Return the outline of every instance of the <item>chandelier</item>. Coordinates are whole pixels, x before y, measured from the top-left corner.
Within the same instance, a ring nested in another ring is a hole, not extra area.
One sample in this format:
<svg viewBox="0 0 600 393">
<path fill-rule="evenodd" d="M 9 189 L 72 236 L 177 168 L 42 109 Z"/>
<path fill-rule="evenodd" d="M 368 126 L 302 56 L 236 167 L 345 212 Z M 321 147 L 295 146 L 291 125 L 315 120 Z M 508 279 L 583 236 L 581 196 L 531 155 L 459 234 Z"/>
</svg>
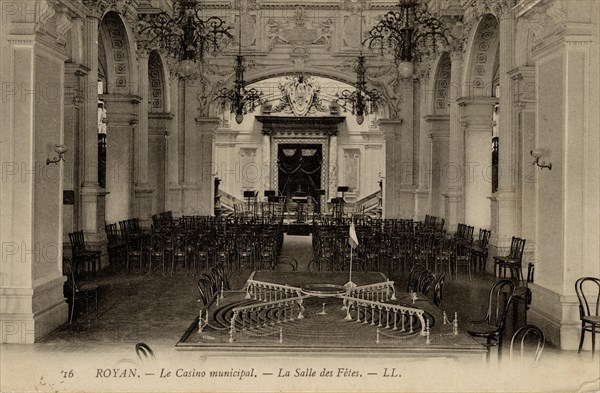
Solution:
<svg viewBox="0 0 600 393">
<path fill-rule="evenodd" d="M 255 108 L 263 103 L 263 92 L 255 88 L 247 88 L 244 78 L 244 73 L 246 68 L 244 56 L 241 53 L 241 32 L 242 28 L 241 23 L 242 16 L 240 11 L 238 31 L 238 53 L 236 56 L 236 64 L 234 67 L 235 77 L 233 89 L 224 88 L 219 91 L 216 100 L 220 102 L 222 107 L 225 107 L 228 102 L 230 106 L 231 113 L 234 113 L 237 124 L 241 124 L 246 113 L 253 112 Z"/>
<path fill-rule="evenodd" d="M 382 55 L 386 48 L 393 56 L 399 68 L 400 75 L 405 78 L 411 77 L 413 73 L 413 61 L 421 61 L 423 57 L 428 57 L 437 52 L 441 45 L 446 45 L 450 42 L 446 36 L 446 29 L 441 21 L 430 14 L 427 9 L 427 5 L 416 0 L 399 0 L 400 11 L 390 11 L 368 32 L 368 36 L 364 41 L 370 49 L 379 49 Z"/>
<path fill-rule="evenodd" d="M 364 121 L 364 116 L 373 113 L 377 107 L 377 102 L 381 99 L 381 95 L 376 89 L 368 90 L 366 86 L 366 76 L 365 57 L 362 51 L 363 44 L 361 41 L 359 55 L 357 59 L 357 64 L 355 69 L 357 76 L 356 86 L 354 92 L 346 89 L 336 94 L 336 102 L 345 109 L 350 106 L 352 114 L 356 116 L 357 124 L 361 125 Z M 361 3 L 360 14 L 360 19 L 359 36 L 362 40 L 363 10 Z"/>
<path fill-rule="evenodd" d="M 217 53 L 225 37 L 233 37 L 229 32 L 230 27 L 220 18 L 216 16 L 212 16 L 202 20 L 200 4 L 197 0 L 175 0 L 173 6 L 173 15 L 163 11 L 155 14 L 147 14 L 140 18 L 140 25 L 139 32 L 141 36 L 147 36 L 146 42 L 151 47 L 155 47 L 166 51 L 180 63 L 180 74 L 184 77 L 191 76 L 197 64 L 203 62 L 204 54 L 210 52 Z"/>
<path fill-rule="evenodd" d="M 366 86 L 366 77 L 365 56 L 361 53 L 358 57 L 356 69 L 357 79 L 355 89 L 352 91 L 345 89 L 336 94 L 337 103 L 344 108 L 351 107 L 351 113 L 356 116 L 356 120 L 359 125 L 363 123 L 365 115 L 372 114 L 377 108 L 377 104 L 381 97 L 380 93 L 376 89 L 368 90 Z"/>
</svg>

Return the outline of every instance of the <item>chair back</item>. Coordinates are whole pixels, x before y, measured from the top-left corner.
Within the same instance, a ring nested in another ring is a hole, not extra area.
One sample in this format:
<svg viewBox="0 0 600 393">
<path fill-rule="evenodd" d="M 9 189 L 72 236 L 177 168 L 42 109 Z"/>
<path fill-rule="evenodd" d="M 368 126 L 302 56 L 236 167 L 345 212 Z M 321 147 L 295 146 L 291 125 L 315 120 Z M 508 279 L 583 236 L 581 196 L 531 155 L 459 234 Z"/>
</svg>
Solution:
<svg viewBox="0 0 600 393">
<path fill-rule="evenodd" d="M 483 237 L 481 234 L 481 229 L 480 232 L 480 245 L 485 248 L 486 247 L 488 246 L 489 240 L 491 235 L 491 231 L 486 229 L 483 229 Z"/>
<path fill-rule="evenodd" d="M 440 305 L 442 301 L 446 274 L 442 273 L 437 277 L 432 285 L 433 287 L 433 301 L 436 306 Z"/>
<path fill-rule="evenodd" d="M 417 287 L 417 292 L 419 292 L 425 295 L 427 295 L 432 287 L 436 279 L 433 273 L 428 270 L 425 270 L 419 275 Z"/>
<path fill-rule="evenodd" d="M 511 242 L 511 246 L 509 258 L 514 259 L 515 259 L 521 262 L 523 253 L 526 240 L 521 238 L 515 237 L 513 237 Z"/>
<path fill-rule="evenodd" d="M 520 364 L 521 366 L 526 358 L 531 357 L 534 366 L 538 364 L 544 349 L 545 343 L 545 336 L 542 330 L 538 327 L 534 325 L 526 325 L 517 330 L 512 337 L 510 347 L 510 363 L 513 364 L 513 352 L 515 348 L 515 344 L 520 346 L 519 354 Z M 531 351 L 534 347 L 535 343 L 535 350 Z"/>
<path fill-rule="evenodd" d="M 600 278 L 590 277 L 582 277 L 577 280 L 575 284 L 575 288 L 579 303 L 580 318 L 599 315 L 600 303 Z"/>
<path fill-rule="evenodd" d="M 502 330 L 504 328 L 510 304 L 515 288 L 515 283 L 509 279 L 503 279 L 494 284 L 490 290 L 487 314 L 486 318 L 488 324 L 496 327 L 498 331 Z"/>
<path fill-rule="evenodd" d="M 423 264 L 417 264 L 409 271 L 408 282 L 407 291 L 410 292 L 414 292 L 418 291 L 419 278 L 422 273 L 427 270 Z"/>
</svg>

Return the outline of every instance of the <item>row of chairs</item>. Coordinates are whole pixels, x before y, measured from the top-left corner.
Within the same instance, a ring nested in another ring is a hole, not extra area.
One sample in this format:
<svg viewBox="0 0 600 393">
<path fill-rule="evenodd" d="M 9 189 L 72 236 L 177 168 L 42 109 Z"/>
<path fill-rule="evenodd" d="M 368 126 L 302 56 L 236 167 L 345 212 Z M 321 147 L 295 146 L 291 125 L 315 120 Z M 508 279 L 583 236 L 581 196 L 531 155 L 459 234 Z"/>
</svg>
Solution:
<svg viewBox="0 0 600 393">
<path fill-rule="evenodd" d="M 422 264 L 436 272 L 440 269 L 446 270 L 450 276 L 457 275 L 459 266 L 465 265 L 470 278 L 473 263 L 481 270 L 488 255 L 489 230 L 481 229 L 477 240 L 473 241 L 473 227 L 459 224 L 457 232 L 452 236 L 448 236 L 435 217 L 429 216 L 427 224 L 406 220 L 383 220 L 369 219 L 356 223 L 355 227 L 359 242 L 359 246 L 354 252 L 355 269 L 385 271 L 390 275 L 400 270 L 405 274 L 415 265 Z M 330 265 L 332 270 L 343 270 L 348 266 L 350 250 L 348 245 L 349 221 L 343 221 L 337 224 L 324 220 L 315 220 L 313 224 L 313 247 L 315 251 L 315 266 Z"/>
<path fill-rule="evenodd" d="M 413 292 L 417 292 L 427 296 L 431 293 L 433 302 L 437 307 L 441 304 L 443 297 L 443 293 L 445 281 L 445 272 L 437 275 L 428 270 L 424 265 L 420 264 L 414 266 L 411 270 L 408 277 L 407 292 L 411 293 Z"/>
<path fill-rule="evenodd" d="M 140 272 L 151 273 L 158 269 L 162 269 L 163 274 L 174 273 L 180 265 L 189 273 L 197 273 L 199 268 L 210 268 L 218 262 L 233 270 L 247 267 L 251 269 L 270 268 L 275 265 L 283 242 L 283 223 L 259 218 L 185 216 L 178 220 L 174 220 L 169 215 L 165 215 L 148 231 L 131 232 L 126 224 L 119 233 L 116 229 L 116 224 L 107 225 L 106 229 L 109 236 L 109 254 L 113 265 L 117 264 L 117 260 L 125 263 L 125 272 L 129 272 L 134 263 L 138 263 Z"/>
</svg>

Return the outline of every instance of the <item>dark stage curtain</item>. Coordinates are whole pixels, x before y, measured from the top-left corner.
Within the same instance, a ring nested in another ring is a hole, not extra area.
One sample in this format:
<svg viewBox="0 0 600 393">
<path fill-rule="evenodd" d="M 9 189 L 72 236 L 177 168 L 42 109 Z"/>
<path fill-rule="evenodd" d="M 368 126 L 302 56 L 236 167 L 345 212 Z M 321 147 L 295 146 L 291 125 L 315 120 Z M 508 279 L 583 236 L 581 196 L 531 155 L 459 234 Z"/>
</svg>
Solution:
<svg viewBox="0 0 600 393">
<path fill-rule="evenodd" d="M 322 146 L 312 144 L 280 144 L 278 150 L 279 186 L 279 192 L 285 196 L 292 196 L 298 193 L 304 193 L 318 200 L 317 190 L 321 188 Z"/>
</svg>

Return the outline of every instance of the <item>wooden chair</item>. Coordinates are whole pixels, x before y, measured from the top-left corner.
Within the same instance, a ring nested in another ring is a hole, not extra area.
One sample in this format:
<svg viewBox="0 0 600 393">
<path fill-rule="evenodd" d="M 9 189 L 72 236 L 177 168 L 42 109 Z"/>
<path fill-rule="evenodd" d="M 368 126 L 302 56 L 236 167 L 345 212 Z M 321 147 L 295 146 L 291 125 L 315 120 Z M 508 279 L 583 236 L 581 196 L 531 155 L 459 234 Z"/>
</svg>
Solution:
<svg viewBox="0 0 600 393">
<path fill-rule="evenodd" d="M 463 237 L 457 241 L 455 249 L 454 263 L 455 267 L 455 277 L 458 277 L 458 266 L 462 265 L 466 266 L 469 279 L 471 282 L 471 248 L 473 241 L 472 236 L 474 227 L 470 226 L 465 226 L 464 229 Z"/>
<path fill-rule="evenodd" d="M 455 253 L 455 239 L 446 237 L 439 239 L 435 252 L 434 261 L 434 271 L 436 274 L 438 270 L 438 266 L 440 266 L 442 271 L 445 266 L 448 270 L 448 274 L 452 277 L 452 261 L 454 257 Z"/>
<path fill-rule="evenodd" d="M 600 316 L 599 312 L 600 308 L 600 278 L 590 277 L 582 277 L 577 280 L 575 284 L 575 288 L 579 303 L 580 318 L 582 323 L 580 342 L 578 350 L 578 354 L 582 349 L 586 332 L 590 332 L 592 336 L 592 360 L 594 356 L 595 346 L 595 337 L 597 333 L 600 333 Z"/>
<path fill-rule="evenodd" d="M 515 286 L 514 281 L 507 279 L 503 279 L 494 284 L 490 290 L 489 297 L 488 307 L 486 315 L 483 319 L 471 322 L 471 326 L 467 331 L 471 336 L 486 339 L 485 345 L 488 350 L 486 355 L 486 359 L 489 363 L 490 353 L 491 346 L 498 346 L 498 360 L 501 360 L 502 354 L 502 350 L 503 338 L 509 306 L 514 292 Z"/>
<path fill-rule="evenodd" d="M 88 272 L 95 272 L 99 270 L 100 266 L 100 259 L 101 253 L 100 251 L 88 250 L 85 245 L 85 241 L 83 231 L 76 231 L 78 232 L 69 233 L 69 237 L 72 249 L 72 256 L 73 266 Z"/>
<path fill-rule="evenodd" d="M 488 257 L 488 249 L 489 239 L 491 235 L 491 231 L 486 229 L 480 229 L 478 239 L 474 241 L 470 249 L 470 252 L 477 268 L 477 270 L 481 271 L 485 269 L 485 265 Z"/>
<path fill-rule="evenodd" d="M 508 267 L 512 277 L 519 281 L 523 281 L 522 272 L 522 259 L 525 243 L 525 239 L 512 236 L 511 247 L 508 255 L 504 257 L 498 256 L 494 256 L 494 274 L 496 274 L 496 267 L 498 267 L 498 275 L 506 276 L 505 271 Z"/>
<path fill-rule="evenodd" d="M 523 281 L 516 281 L 515 291 L 511 300 L 513 308 L 513 329 L 516 329 L 518 322 L 519 308 L 519 304 L 523 303 L 525 311 L 525 324 L 527 324 L 527 312 L 532 301 L 532 294 L 531 290 L 528 285 L 533 282 L 535 264 L 529 263 L 528 266 L 528 270 L 527 279 Z"/>
<path fill-rule="evenodd" d="M 534 366 L 538 364 L 544 349 L 545 343 L 545 336 L 542 330 L 538 327 L 534 325 L 526 325 L 517 330 L 511 339 L 509 357 L 510 363 L 513 364 L 513 352 L 515 347 L 515 343 L 520 344 L 520 348 L 519 352 L 520 356 L 520 365 L 523 365 L 523 360 L 526 358 L 527 348 L 531 348 L 533 343 L 535 343 L 535 351 L 533 351 L 532 362 Z M 525 340 L 529 338 L 529 342 Z M 532 338 L 534 342 L 530 342 Z"/>
<path fill-rule="evenodd" d="M 107 236 L 108 243 L 107 245 L 110 267 L 114 270 L 117 266 L 117 260 L 121 264 L 123 263 L 126 257 L 127 249 L 127 244 L 125 240 L 120 236 L 116 223 L 105 225 L 105 229 Z"/>
<path fill-rule="evenodd" d="M 277 257 L 276 262 L 271 266 L 271 270 L 283 270 L 290 269 L 295 272 L 298 268 L 298 263 L 296 259 L 292 257 L 288 256 L 281 256 Z"/>
<path fill-rule="evenodd" d="M 78 269 L 71 259 L 70 261 L 67 257 L 63 262 L 63 274 L 66 275 L 67 279 L 65 283 L 65 293 L 70 302 L 69 323 L 72 323 L 74 316 L 77 300 L 81 299 L 85 300 L 86 306 L 86 314 L 89 314 L 89 304 L 90 300 L 94 301 L 96 313 L 96 319 L 98 319 L 98 285 L 94 283 L 80 283 L 79 280 Z"/>
</svg>

